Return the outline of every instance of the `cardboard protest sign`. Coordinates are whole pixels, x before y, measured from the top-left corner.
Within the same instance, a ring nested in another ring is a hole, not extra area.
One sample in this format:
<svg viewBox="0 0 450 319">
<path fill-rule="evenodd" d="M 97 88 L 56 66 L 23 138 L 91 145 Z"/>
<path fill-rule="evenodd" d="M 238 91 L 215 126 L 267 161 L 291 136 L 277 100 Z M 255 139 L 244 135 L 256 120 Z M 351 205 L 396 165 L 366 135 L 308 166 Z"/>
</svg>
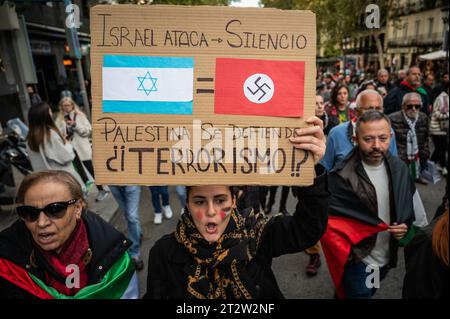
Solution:
<svg viewBox="0 0 450 319">
<path fill-rule="evenodd" d="M 308 11 L 283 10 L 255 8 L 115 5 L 111 6 L 96 6 L 91 9 L 91 65 L 93 112 L 93 145 L 96 180 L 99 184 L 186 185 L 213 184 L 310 185 L 313 180 L 313 159 L 309 154 L 294 148 L 288 140 L 296 128 L 305 126 L 304 119 L 314 115 L 316 34 L 315 15 Z"/>
</svg>

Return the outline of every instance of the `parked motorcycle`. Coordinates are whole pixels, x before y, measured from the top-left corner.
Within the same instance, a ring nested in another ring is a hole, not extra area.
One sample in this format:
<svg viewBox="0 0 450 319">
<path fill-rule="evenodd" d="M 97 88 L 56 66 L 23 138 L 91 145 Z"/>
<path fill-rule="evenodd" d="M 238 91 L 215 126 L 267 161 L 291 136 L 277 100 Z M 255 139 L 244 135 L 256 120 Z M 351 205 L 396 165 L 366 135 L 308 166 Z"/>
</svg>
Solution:
<svg viewBox="0 0 450 319">
<path fill-rule="evenodd" d="M 14 130 L 7 127 L 0 136 L 0 161 L 7 165 L 11 165 L 18 169 L 22 174 L 27 175 L 32 172 L 32 167 L 28 157 L 28 154 L 26 150 L 26 142 L 25 138 L 20 135 Z"/>
<path fill-rule="evenodd" d="M 0 129 L 0 205 L 10 205 L 14 203 L 15 194 L 16 192 L 12 170 L 14 166 L 21 174 L 26 175 L 32 173 L 32 168 L 26 148 L 26 136 L 28 129 L 26 125 L 19 119 L 13 119 L 8 121 L 5 129 Z"/>
</svg>

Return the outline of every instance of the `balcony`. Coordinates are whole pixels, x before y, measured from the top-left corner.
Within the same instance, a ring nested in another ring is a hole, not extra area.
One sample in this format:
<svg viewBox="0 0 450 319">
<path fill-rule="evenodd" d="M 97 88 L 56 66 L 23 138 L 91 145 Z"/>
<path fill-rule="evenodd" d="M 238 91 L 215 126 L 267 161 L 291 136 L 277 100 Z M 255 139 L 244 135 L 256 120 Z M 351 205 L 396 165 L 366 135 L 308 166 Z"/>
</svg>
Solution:
<svg viewBox="0 0 450 319">
<path fill-rule="evenodd" d="M 371 46 L 373 47 L 358 47 L 344 48 L 343 50 L 344 54 L 367 54 L 378 53 L 376 46 Z"/>
<path fill-rule="evenodd" d="M 392 39 L 388 40 L 388 47 L 406 47 L 415 46 L 419 47 L 426 46 L 430 46 L 441 45 L 443 40 L 443 36 L 441 32 L 437 32 L 430 35 L 426 34 L 422 34 L 418 36 L 411 36 L 404 38 Z"/>
</svg>

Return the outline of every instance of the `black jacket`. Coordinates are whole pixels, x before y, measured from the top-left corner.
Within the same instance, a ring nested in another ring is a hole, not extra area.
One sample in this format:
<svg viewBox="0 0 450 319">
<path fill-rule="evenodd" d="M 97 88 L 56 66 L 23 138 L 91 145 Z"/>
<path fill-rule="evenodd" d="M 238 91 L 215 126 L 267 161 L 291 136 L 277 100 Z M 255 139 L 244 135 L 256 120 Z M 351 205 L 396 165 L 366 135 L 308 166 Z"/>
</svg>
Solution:
<svg viewBox="0 0 450 319">
<path fill-rule="evenodd" d="M 420 230 L 409 244 L 405 248 L 405 265 L 406 271 L 402 293 L 402 298 L 425 299 L 448 299 L 450 296 L 450 287 L 449 268 L 444 265 L 435 255 L 432 248 L 432 233 L 437 220 L 435 220 L 429 225 Z"/>
<path fill-rule="evenodd" d="M 363 167 L 358 147 L 355 147 L 351 153 L 342 161 L 337 164 L 330 173 L 328 182 L 331 195 L 329 207 L 329 214 L 351 218 L 373 225 L 377 225 L 380 221 L 378 217 L 378 211 L 376 193 L 375 189 Z M 390 216 L 391 222 L 406 223 L 409 227 L 414 220 L 413 196 L 416 190 L 409 173 L 407 166 L 397 157 L 392 156 L 388 151 L 385 157 L 385 161 L 388 171 L 390 194 L 390 202 L 391 212 Z M 355 261 L 359 261 L 366 257 L 375 246 L 377 234 L 376 234 L 365 239 L 352 247 L 352 252 L 349 257 Z M 391 236 L 389 267 L 395 267 L 397 263 L 397 259 L 398 241 Z"/>
<path fill-rule="evenodd" d="M 394 87 L 391 82 L 388 81 L 386 84 L 384 84 L 378 81 L 376 81 L 377 88 L 382 87 L 384 87 L 385 88 L 387 93 L 389 93 Z"/>
<path fill-rule="evenodd" d="M 324 128 L 323 130 L 325 135 L 328 135 L 331 129 L 336 126 L 339 125 L 339 120 L 337 116 L 329 115 L 325 112 L 321 117 L 319 117 L 323 122 Z"/>
<path fill-rule="evenodd" d="M 105 274 L 124 253 L 131 244 L 124 235 L 115 229 L 94 213 L 87 212 L 83 212 L 82 217 L 86 227 L 90 247 L 92 251 L 92 259 L 86 268 L 88 276 L 88 285 L 100 282 Z M 45 271 L 49 272 L 56 279 L 65 284 L 65 279 L 54 272 L 47 264 L 43 257 L 36 251 L 36 260 L 38 267 L 31 266 L 30 257 L 33 247 L 32 238 L 30 233 L 22 221 L 18 220 L 11 226 L 0 233 L 0 258 L 11 261 L 45 282 Z M 8 281 L 0 276 L 0 299 L 8 298 L 33 299 L 37 297 Z"/>
<path fill-rule="evenodd" d="M 307 187 L 299 187 L 295 189 L 300 200 L 298 204 L 294 216 L 276 215 L 269 220 L 262 236 L 261 243 L 254 259 L 246 265 L 245 270 L 253 282 L 252 290 L 257 292 L 256 298 L 283 298 L 271 268 L 273 258 L 286 254 L 298 252 L 312 246 L 320 239 L 326 228 L 327 220 L 328 193 L 326 189 L 326 176 L 325 169 L 320 165 L 320 173 L 316 168 L 317 176 L 314 185 Z M 176 241 L 174 234 L 169 234 L 158 240 L 150 251 L 149 257 L 146 298 L 168 299 L 177 298 L 187 298 L 187 271 L 194 263 L 193 259 L 184 246 Z"/>
</svg>

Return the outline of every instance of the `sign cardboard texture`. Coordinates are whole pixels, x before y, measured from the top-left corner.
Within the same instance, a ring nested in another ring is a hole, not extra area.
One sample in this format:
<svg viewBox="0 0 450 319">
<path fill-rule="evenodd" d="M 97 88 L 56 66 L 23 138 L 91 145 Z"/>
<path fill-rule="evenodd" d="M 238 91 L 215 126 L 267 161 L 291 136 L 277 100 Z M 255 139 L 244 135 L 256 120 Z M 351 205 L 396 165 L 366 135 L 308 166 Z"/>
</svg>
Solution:
<svg viewBox="0 0 450 319">
<path fill-rule="evenodd" d="M 100 5 L 91 8 L 91 61 L 93 116 L 93 157 L 97 183 L 115 185 L 203 185 L 212 184 L 235 185 L 311 185 L 314 177 L 312 155 L 294 148 L 287 138 L 294 135 L 294 129 L 307 126 L 303 120 L 314 115 L 315 97 L 315 77 L 316 29 L 315 15 L 311 11 L 200 6 L 195 7 L 156 5 L 146 6 L 124 5 Z"/>
</svg>

